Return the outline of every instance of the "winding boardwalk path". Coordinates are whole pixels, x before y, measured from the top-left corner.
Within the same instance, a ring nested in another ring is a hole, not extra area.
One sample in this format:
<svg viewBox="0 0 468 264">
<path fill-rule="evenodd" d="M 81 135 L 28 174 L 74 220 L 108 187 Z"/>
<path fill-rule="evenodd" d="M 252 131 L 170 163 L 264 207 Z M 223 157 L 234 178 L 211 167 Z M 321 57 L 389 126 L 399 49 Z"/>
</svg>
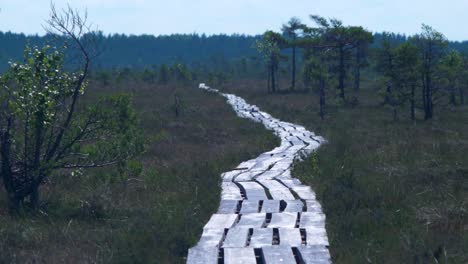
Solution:
<svg viewBox="0 0 468 264">
<path fill-rule="evenodd" d="M 310 153 L 319 147 L 325 140 L 301 126 L 281 121 L 247 103 L 241 98 L 234 95 L 221 93 L 241 118 L 248 118 L 261 123 L 281 138 L 281 145 L 270 151 L 262 154 L 254 159 L 243 162 L 235 169 L 222 174 L 222 190 L 220 206 L 217 213 L 213 215 L 203 229 L 203 233 L 197 245 L 189 250 L 187 264 L 216 264 L 220 263 L 233 264 L 249 264 L 264 263 L 268 264 L 285 263 L 331 263 L 328 247 L 328 241 L 325 225 L 325 217 L 312 189 L 291 176 L 291 168 L 294 160 Z M 200 83 L 200 88 L 213 92 L 219 91 Z"/>
</svg>

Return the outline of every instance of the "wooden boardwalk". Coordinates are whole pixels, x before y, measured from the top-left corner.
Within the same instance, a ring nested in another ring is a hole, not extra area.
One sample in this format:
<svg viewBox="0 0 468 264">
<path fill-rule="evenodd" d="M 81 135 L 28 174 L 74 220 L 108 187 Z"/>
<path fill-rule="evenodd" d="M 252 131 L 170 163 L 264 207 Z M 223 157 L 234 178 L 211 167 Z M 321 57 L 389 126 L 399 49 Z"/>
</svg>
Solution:
<svg viewBox="0 0 468 264">
<path fill-rule="evenodd" d="M 241 98 L 234 95 L 221 93 L 241 118 L 248 118 L 261 123 L 282 139 L 280 146 L 253 159 L 243 162 L 234 170 L 222 174 L 222 190 L 220 206 L 217 213 L 213 215 L 203 229 L 203 233 L 197 245 L 189 250 L 187 264 L 213 264 L 224 263 L 248 264 L 264 263 L 269 264 L 284 263 L 331 263 L 328 247 L 328 241 L 325 225 L 325 217 L 312 189 L 291 176 L 291 167 L 294 160 L 309 154 L 323 143 L 324 139 L 305 129 L 304 127 L 281 121 L 247 103 Z M 213 92 L 219 92 L 201 83 L 200 88 Z"/>
</svg>

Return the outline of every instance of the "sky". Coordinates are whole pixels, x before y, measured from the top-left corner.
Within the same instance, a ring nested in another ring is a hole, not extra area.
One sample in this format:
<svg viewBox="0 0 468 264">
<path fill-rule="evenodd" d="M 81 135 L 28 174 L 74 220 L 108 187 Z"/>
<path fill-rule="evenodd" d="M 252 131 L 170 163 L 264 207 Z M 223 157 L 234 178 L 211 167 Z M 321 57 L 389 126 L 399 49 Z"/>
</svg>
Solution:
<svg viewBox="0 0 468 264">
<path fill-rule="evenodd" d="M 158 35 L 177 33 L 204 33 L 209 35 L 218 33 L 260 34 L 267 30 L 280 30 L 282 24 L 294 16 L 300 18 L 305 24 L 312 24 L 309 15 L 313 14 L 341 19 L 346 25 L 360 25 L 374 32 L 387 31 L 411 35 L 419 32 L 422 23 L 428 24 L 444 34 L 449 40 L 468 40 L 468 14 L 468 0 L 294 0 L 54 0 L 57 7 L 71 6 L 82 10 L 87 9 L 89 20 L 105 33 L 147 34 Z M 0 31 L 22 32 L 28 34 L 44 34 L 42 27 L 49 14 L 50 0 L 0 0 Z"/>
</svg>

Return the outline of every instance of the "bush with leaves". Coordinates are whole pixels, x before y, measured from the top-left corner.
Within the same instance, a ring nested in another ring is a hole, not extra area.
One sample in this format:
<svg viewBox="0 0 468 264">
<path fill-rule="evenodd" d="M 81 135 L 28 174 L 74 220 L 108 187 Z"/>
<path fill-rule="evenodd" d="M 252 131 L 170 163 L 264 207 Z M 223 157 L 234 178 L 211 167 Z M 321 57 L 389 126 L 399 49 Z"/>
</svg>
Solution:
<svg viewBox="0 0 468 264">
<path fill-rule="evenodd" d="M 29 204 L 34 211 L 39 208 L 39 189 L 53 173 L 59 170 L 103 167 L 122 163 L 143 151 L 142 133 L 138 128 L 138 121 L 129 97 L 120 95 L 100 99 L 94 106 L 84 105 L 81 101 L 86 89 L 89 64 L 92 59 L 85 39 L 91 35 L 84 36 L 83 32 L 87 29 L 86 23 L 74 9 L 65 10 L 63 15 L 59 15 L 52 6 L 52 17 L 49 25 L 67 38 L 81 56 L 81 65 L 76 72 L 69 72 L 64 66 L 64 52 L 47 46 L 43 48 L 26 48 L 23 63 L 12 63 L 10 68 L 0 79 L 0 173 L 7 196 L 11 212 L 17 212 Z"/>
</svg>

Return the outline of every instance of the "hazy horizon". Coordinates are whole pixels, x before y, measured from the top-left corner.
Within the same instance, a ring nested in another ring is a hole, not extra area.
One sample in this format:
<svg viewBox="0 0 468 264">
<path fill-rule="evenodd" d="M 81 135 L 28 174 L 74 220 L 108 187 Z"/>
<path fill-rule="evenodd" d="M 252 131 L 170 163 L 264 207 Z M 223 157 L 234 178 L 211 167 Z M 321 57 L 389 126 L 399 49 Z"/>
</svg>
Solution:
<svg viewBox="0 0 468 264">
<path fill-rule="evenodd" d="M 468 2 L 460 0 L 452 1 L 449 6 L 441 1 L 431 2 L 419 0 L 408 3 L 402 0 L 389 1 L 373 0 L 343 1 L 336 0 L 326 1 L 296 0 L 286 4 L 279 0 L 211 0 L 189 1 L 175 0 L 170 2 L 155 0 L 56 0 L 57 8 L 65 7 L 67 3 L 81 10 L 87 9 L 90 21 L 106 34 L 151 35 L 191 34 L 193 33 L 210 35 L 227 34 L 258 35 L 267 30 L 280 30 L 282 24 L 294 16 L 300 18 L 305 24 L 313 25 L 308 15 L 313 14 L 341 19 L 346 25 L 360 25 L 373 32 L 387 31 L 411 36 L 419 32 L 422 23 L 430 25 L 442 33 L 450 40 L 459 41 L 468 40 L 468 30 L 456 26 L 468 21 L 463 11 L 468 9 Z M 42 27 L 49 14 L 50 0 L 20 0 L 14 1 L 0 0 L 0 31 L 7 32 L 23 33 L 27 35 L 44 34 Z"/>
</svg>

